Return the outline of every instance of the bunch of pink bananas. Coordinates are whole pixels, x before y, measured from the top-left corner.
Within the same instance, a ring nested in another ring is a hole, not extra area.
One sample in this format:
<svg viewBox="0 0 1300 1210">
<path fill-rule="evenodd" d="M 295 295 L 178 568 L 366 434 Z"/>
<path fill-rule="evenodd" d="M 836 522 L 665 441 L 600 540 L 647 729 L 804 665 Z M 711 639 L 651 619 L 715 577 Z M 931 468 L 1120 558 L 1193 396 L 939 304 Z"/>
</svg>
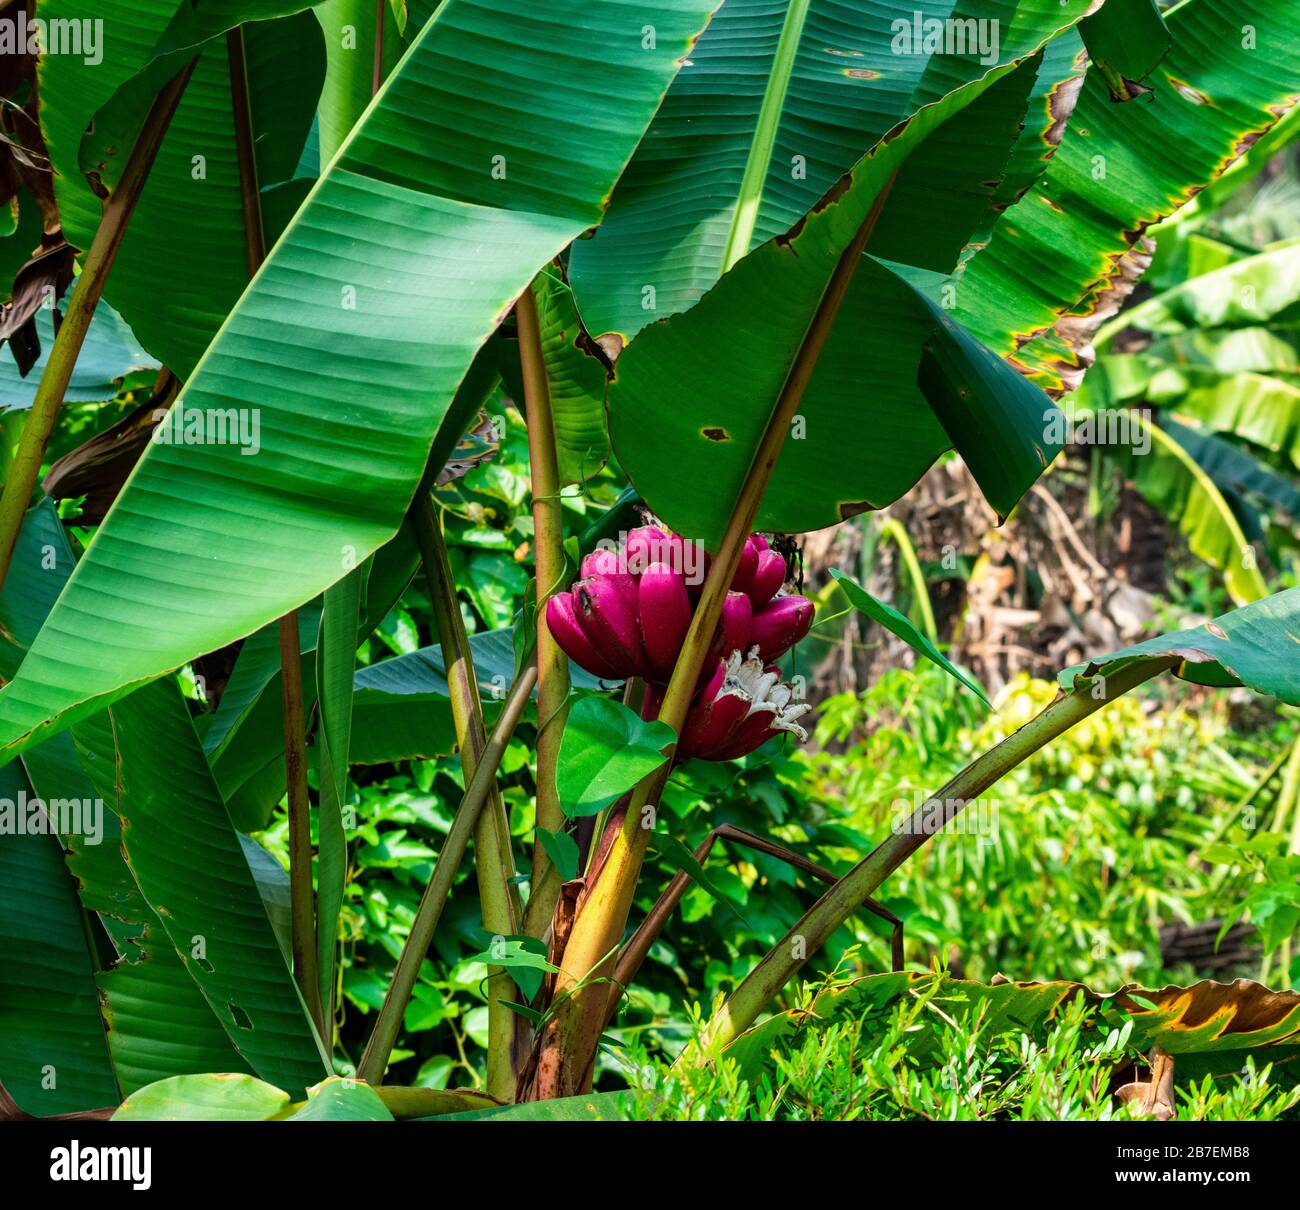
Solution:
<svg viewBox="0 0 1300 1210">
<path fill-rule="evenodd" d="M 640 677 L 647 681 L 646 717 L 654 717 L 684 641 L 705 576 L 687 576 L 686 568 L 706 569 L 707 556 L 695 561 L 685 539 L 650 524 L 630 531 L 622 548 L 597 550 L 582 560 L 581 576 L 568 593 L 558 594 L 547 602 L 547 625 L 558 644 L 577 664 L 604 680 Z M 807 738 L 794 721 L 808 710 L 769 665 L 807 634 L 813 619 L 814 605 L 804 597 L 782 592 L 786 571 L 784 559 L 758 534 L 747 538 L 705 665 L 706 671 L 679 744 L 678 754 L 725 760 L 751 751 L 781 729 Z"/>
<path fill-rule="evenodd" d="M 736 759 L 753 751 L 779 732 L 793 734 L 800 743 L 807 739 L 807 732 L 796 721 L 811 709 L 811 704 L 798 700 L 791 684 L 781 681 L 778 669 L 766 666 L 754 647 L 745 659 L 739 649 L 717 664 L 715 672 L 692 703 L 674 755 L 681 760 L 690 757 L 721 761 Z M 644 713 L 650 718 L 657 715 L 665 691 L 662 685 L 649 685 Z"/>
</svg>

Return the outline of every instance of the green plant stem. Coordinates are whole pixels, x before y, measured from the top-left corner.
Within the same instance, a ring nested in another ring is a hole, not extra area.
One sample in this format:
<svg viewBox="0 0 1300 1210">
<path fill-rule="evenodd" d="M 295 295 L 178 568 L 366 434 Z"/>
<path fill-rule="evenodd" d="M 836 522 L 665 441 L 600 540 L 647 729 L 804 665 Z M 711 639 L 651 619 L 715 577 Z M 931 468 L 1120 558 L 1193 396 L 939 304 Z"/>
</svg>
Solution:
<svg viewBox="0 0 1300 1210">
<path fill-rule="evenodd" d="M 881 521 L 879 531 L 882 537 L 887 537 L 894 541 L 911 584 L 914 597 L 924 631 L 933 643 L 938 643 L 938 632 L 930 600 L 928 588 L 913 545 L 905 529 L 896 518 L 888 517 Z"/>
<path fill-rule="evenodd" d="M 470 648 L 451 571 L 446 545 L 428 493 L 419 491 L 409 513 L 429 585 L 435 623 L 441 645 L 463 773 L 468 786 L 487 747 L 479 692 Z M 475 863 L 484 927 L 491 935 L 517 936 L 521 914 L 504 802 L 493 778 L 475 829 Z M 516 1058 L 522 1058 L 515 1044 L 516 1029 L 524 1023 L 507 1005 L 517 997 L 512 980 L 503 968 L 489 966 L 489 1032 L 487 1092 L 503 1101 L 515 1099 Z"/>
<path fill-rule="evenodd" d="M 560 743 L 569 702 L 570 678 L 567 656 L 551 636 L 546 619 L 546 602 L 564 584 L 567 562 L 564 547 L 564 522 L 553 415 L 536 298 L 531 285 L 522 293 L 515 307 L 517 321 L 528 437 L 534 533 L 538 686 L 538 731 L 536 743 L 536 827 L 558 833 L 567 823 L 558 795 L 556 776 Z M 531 891 L 523 929 L 530 936 L 540 937 L 548 925 L 560 890 L 560 879 L 541 843 L 533 844 Z"/>
<path fill-rule="evenodd" d="M 198 60 L 193 60 L 158 92 L 118 182 L 104 206 L 100 223 L 85 259 L 23 428 L 21 437 L 0 498 L 0 589 L 4 585 L 24 518 L 43 463 L 48 443 L 79 355 L 111 269 L 162 142 Z"/>
<path fill-rule="evenodd" d="M 736 988 L 696 1041 L 685 1049 L 678 1062 L 703 1062 L 749 1027 L 768 1004 L 803 965 L 878 887 L 885 879 L 966 806 L 1026 758 L 1106 704 L 1180 662 L 1174 656 L 1134 661 L 1105 679 L 1082 680 L 1070 694 L 1063 693 L 1031 721 L 963 769 L 857 865 L 830 888 Z M 935 814 L 943 816 L 936 827 Z"/>
<path fill-rule="evenodd" d="M 315 909 L 305 744 L 304 698 L 301 670 L 301 654 L 297 615 L 293 613 L 279 619 L 290 866 L 290 899 L 294 974 L 311 1018 L 327 1048 L 329 1044 L 322 1009 L 315 929 Z"/>
<path fill-rule="evenodd" d="M 411 929 L 357 1070 L 358 1078 L 373 1084 L 381 1083 L 423 960 L 429 949 L 472 834 L 493 789 L 499 766 L 538 679 L 535 664 L 529 664 L 518 676 L 472 776 L 436 860 L 434 870 L 422 896 Z"/>
<path fill-rule="evenodd" d="M 599 982 L 601 965 L 610 959 L 623 939 L 661 790 L 672 764 L 671 751 L 665 764 L 638 785 L 605 860 L 580 901 L 556 981 L 556 994 L 564 997 L 548 1022 L 538 1060 L 532 1098 L 545 1099 L 581 1093 L 588 1087 L 609 991 Z M 658 718 L 680 734 L 745 543 L 797 411 L 893 183 L 892 176 L 879 193 L 855 237 L 839 259 L 789 371 L 734 506 L 665 693 Z"/>
</svg>

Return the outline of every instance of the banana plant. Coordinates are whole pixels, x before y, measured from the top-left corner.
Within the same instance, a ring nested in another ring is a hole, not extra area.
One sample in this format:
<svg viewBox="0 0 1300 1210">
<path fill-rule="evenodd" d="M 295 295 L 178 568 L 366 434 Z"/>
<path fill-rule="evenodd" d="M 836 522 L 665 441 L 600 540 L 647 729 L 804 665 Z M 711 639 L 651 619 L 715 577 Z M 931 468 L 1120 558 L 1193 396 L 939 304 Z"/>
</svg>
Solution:
<svg viewBox="0 0 1300 1210">
<path fill-rule="evenodd" d="M 1300 522 L 1300 385 L 1295 318 L 1300 278 L 1300 243 L 1286 240 L 1253 253 L 1215 240 L 1220 264 L 1122 312 L 1097 333 L 1098 361 L 1073 398 L 1077 422 L 1127 412 L 1139 439 L 1126 445 L 1098 445 L 1098 455 L 1121 472 L 1186 535 L 1191 552 L 1222 573 L 1229 595 L 1240 604 L 1266 595 L 1270 578 L 1284 583 L 1294 572 L 1297 526 Z"/>
<path fill-rule="evenodd" d="M 58 919 L 60 1029 L 40 1032 L 38 996 L 6 997 L 0 1077 L 17 1112 L 40 1115 L 120 1108 L 121 1116 L 428 1117 L 564 1098 L 589 1089 L 601 1036 L 686 882 L 709 880 L 699 858 L 655 825 L 664 780 L 682 759 L 726 762 L 804 734 L 805 703 L 779 665 L 813 625 L 778 536 L 824 527 L 898 499 L 948 449 L 961 454 L 993 508 L 1005 517 L 1060 450 L 1043 423 L 1069 359 L 1054 325 L 1095 311 L 1136 231 L 1172 213 L 1277 121 L 1298 90 L 1300 7 L 1190 0 L 1166 16 L 1131 0 L 961 0 L 946 20 L 927 24 L 902 0 L 663 0 L 650 15 L 623 0 L 456 0 L 377 9 L 343 0 L 152 0 L 141 19 L 115 21 L 113 69 L 99 77 L 51 54 L 38 67 L 55 195 L 81 270 L 7 472 L 0 518 L 0 758 L 12 797 L 46 804 L 34 834 L 0 836 L 8 892 Z M 448 762 L 464 790 L 363 1052 L 337 1082 L 336 948 L 348 860 L 348 770 L 369 759 Z M 66 528 L 36 483 L 101 298 L 181 388 L 93 535 Z M 468 635 L 438 487 L 467 463 L 461 443 L 505 382 L 528 423 L 534 581 L 508 633 Z M 1088 666 L 1045 713 L 959 775 L 944 799 L 968 799 L 1071 724 L 1160 672 L 1300 700 L 1300 685 L 1275 655 L 1296 639 L 1295 589 L 1212 624 Z M 425 1096 L 384 1083 L 408 1004 L 471 844 L 485 937 L 489 1031 L 484 1093 Z M 824 893 L 791 936 L 742 981 L 705 1033 L 706 1047 L 735 1039 L 926 834 L 891 838 Z M 438 646 L 357 671 L 355 652 L 418 575 Z M 497 771 L 528 712 L 538 721 L 536 813 L 523 855 Z M 580 534 L 561 504 L 610 460 L 628 477 L 630 497 Z M 629 938 L 630 915 L 650 845 L 678 862 L 684 878 Z M 29 911 L 2 912 L 3 980 L 39 980 Z M 181 689 L 219 656 L 232 665 L 214 713 L 197 719 Z M 288 876 L 251 837 L 283 794 L 292 835 Z M 66 802 L 101 803 L 109 848 L 88 844 Z M 759 837 L 759 849 L 821 879 L 805 859 Z M 81 0 L 49 0 L 48 11 L 81 18 Z M 1275 36 L 1244 39 L 1250 20 Z"/>
</svg>

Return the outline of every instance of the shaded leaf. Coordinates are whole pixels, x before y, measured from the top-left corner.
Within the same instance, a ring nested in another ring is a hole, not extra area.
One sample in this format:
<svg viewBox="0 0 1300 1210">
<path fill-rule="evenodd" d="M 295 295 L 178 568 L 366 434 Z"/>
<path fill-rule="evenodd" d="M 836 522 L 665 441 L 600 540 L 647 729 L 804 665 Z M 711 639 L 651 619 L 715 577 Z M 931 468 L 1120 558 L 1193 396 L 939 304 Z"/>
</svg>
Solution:
<svg viewBox="0 0 1300 1210">
<path fill-rule="evenodd" d="M 91 71 L 74 55 L 43 55 L 39 67 L 42 127 L 55 171 L 55 190 L 65 234 L 74 247 L 89 249 L 100 220 L 101 202 L 82 168 L 113 184 L 134 143 L 139 122 L 160 86 L 189 56 L 147 72 L 166 36 L 188 47 L 204 46 L 196 69 L 169 128 L 106 284 L 105 299 L 122 314 L 146 349 L 184 379 L 188 377 L 249 281 L 226 42 L 216 35 L 246 19 L 245 38 L 260 186 L 287 188 L 310 127 L 326 64 L 320 25 L 309 11 L 266 21 L 308 7 L 304 0 L 244 0 L 192 6 L 169 0 L 50 0 L 40 15 L 47 20 L 100 21 L 102 61 Z M 282 212 L 263 195 L 268 247 L 283 229 L 274 217 Z"/>
<path fill-rule="evenodd" d="M 266 913 L 242 847 L 217 789 L 175 681 L 155 682 L 116 703 L 111 712 L 111 726 L 88 751 L 116 773 L 116 811 L 123 823 L 123 846 L 132 874 L 234 1045 L 261 1075 L 294 1093 L 317 1082 L 327 1064 Z M 155 758 L 159 749 L 169 754 L 165 765 Z"/>
<path fill-rule="evenodd" d="M 158 369 L 158 363 L 140 345 L 119 315 L 107 303 L 100 301 L 63 397 L 67 403 L 112 400 L 117 393 L 123 379 L 134 372 Z M 41 342 L 41 354 L 28 375 L 22 377 L 10 357 L 0 357 L 0 408 L 26 409 L 30 407 L 54 342 L 52 311 L 42 308 L 36 315 L 36 326 Z"/>
<path fill-rule="evenodd" d="M 96 960 L 72 878 L 66 867 L 57 834 L 26 834 L 31 826 L 49 827 L 49 815 L 29 807 L 36 795 L 18 764 L 0 770 L 0 1080 L 22 1110 L 41 1117 L 116 1105 L 118 1089 L 106 1041 L 95 980 Z"/>
</svg>

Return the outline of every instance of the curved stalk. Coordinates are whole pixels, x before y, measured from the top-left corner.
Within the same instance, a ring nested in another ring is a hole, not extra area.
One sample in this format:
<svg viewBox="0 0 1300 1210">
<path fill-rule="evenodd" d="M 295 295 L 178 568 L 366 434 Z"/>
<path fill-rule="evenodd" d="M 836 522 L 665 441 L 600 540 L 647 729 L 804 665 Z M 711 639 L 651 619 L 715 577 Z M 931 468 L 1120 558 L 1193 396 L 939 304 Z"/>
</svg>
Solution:
<svg viewBox="0 0 1300 1210">
<path fill-rule="evenodd" d="M 1033 753 L 1111 701 L 1178 663 L 1176 656 L 1134 661 L 1103 681 L 1081 682 L 1070 694 L 1062 694 L 1031 721 L 962 770 L 853 869 L 838 881 L 792 928 L 737 987 L 695 1042 L 684 1050 L 678 1062 L 702 1062 L 742 1033 L 803 965 L 894 870 L 978 796 Z"/>
<path fill-rule="evenodd" d="M 546 619 L 546 602 L 562 585 L 565 575 L 564 524 L 553 416 L 536 299 L 531 285 L 521 294 L 516 307 L 528 437 L 534 531 L 538 688 L 536 827 L 559 832 L 566 824 L 556 785 L 559 746 L 568 709 L 570 682 L 568 658 L 550 634 Z M 523 931 L 538 938 L 549 924 L 560 890 L 560 879 L 541 843 L 533 844 L 531 890 Z"/>
<path fill-rule="evenodd" d="M 1219 520 L 1228 532 L 1233 548 L 1238 552 L 1245 552 L 1250 546 L 1233 509 L 1214 481 L 1174 438 L 1138 412 L 1133 412 L 1133 421 L 1148 432 L 1155 446 L 1179 464 L 1210 503 Z M 1223 567 L 1224 585 L 1235 605 L 1242 606 L 1269 595 L 1268 587 L 1258 569 L 1239 559 Z"/>
<path fill-rule="evenodd" d="M 671 751 L 667 762 L 636 787 L 621 826 L 598 873 L 579 904 L 556 984 L 557 997 L 567 992 L 547 1025 L 530 1097 L 545 1099 L 581 1093 L 589 1086 L 591 1070 L 603 1024 L 607 991 L 598 981 L 603 966 L 622 941 L 662 787 L 672 763 Z M 893 176 L 882 189 L 854 239 L 840 257 L 779 394 L 715 556 L 663 700 L 658 718 L 680 734 L 745 543 L 791 426 L 868 241 L 893 185 Z"/>
<path fill-rule="evenodd" d="M 412 506 L 410 516 L 426 574 L 451 697 L 453 717 L 465 780 L 470 784 L 487 748 L 482 710 L 470 646 L 456 593 L 445 542 L 428 493 L 421 490 Z M 504 801 L 493 778 L 475 829 L 475 861 L 484 928 L 497 936 L 517 935 L 521 913 Z M 489 1032 L 487 1092 L 503 1101 L 515 1100 L 516 1062 L 520 1048 L 515 1045 L 516 1030 L 525 1024 L 507 1005 L 516 998 L 514 985 L 505 969 L 489 965 Z"/>
<path fill-rule="evenodd" d="M 104 206 L 102 218 L 84 262 L 41 379 L 0 498 L 0 588 L 4 585 L 23 521 L 65 393 L 107 279 L 162 142 L 198 59 L 181 70 L 157 95 L 125 166 L 121 178 Z"/>
<path fill-rule="evenodd" d="M 436 859 L 433 873 L 421 898 L 414 921 L 357 1070 L 357 1077 L 371 1084 L 381 1083 L 417 978 L 418 971 L 427 954 L 465 852 L 495 782 L 497 770 L 538 678 L 535 665 L 529 664 L 516 681 L 460 803 L 451 828 Z"/>
<path fill-rule="evenodd" d="M 895 543 L 909 579 L 925 633 L 933 643 L 938 643 L 938 633 L 927 585 L 918 560 L 915 549 L 905 529 L 896 518 L 888 517 L 880 521 L 879 532 L 882 538 L 887 537 Z"/>
</svg>

